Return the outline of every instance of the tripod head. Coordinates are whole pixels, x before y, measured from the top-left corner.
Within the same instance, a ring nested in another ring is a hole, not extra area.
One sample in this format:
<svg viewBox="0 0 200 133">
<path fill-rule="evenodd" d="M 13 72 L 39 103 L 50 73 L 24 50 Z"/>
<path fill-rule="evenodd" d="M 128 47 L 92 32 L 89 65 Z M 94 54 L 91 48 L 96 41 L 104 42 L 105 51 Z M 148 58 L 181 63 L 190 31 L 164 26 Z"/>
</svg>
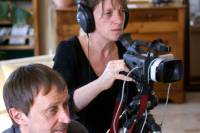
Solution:
<svg viewBox="0 0 200 133">
<path fill-rule="evenodd" d="M 125 110 L 130 114 L 133 113 L 137 113 L 135 112 L 139 109 L 140 103 L 140 98 L 137 94 L 136 96 L 132 98 L 132 101 L 127 105 Z M 147 110 L 151 110 L 158 105 L 158 100 L 157 96 L 156 96 L 154 91 L 152 89 L 151 92 L 148 96 L 147 106 Z"/>
</svg>

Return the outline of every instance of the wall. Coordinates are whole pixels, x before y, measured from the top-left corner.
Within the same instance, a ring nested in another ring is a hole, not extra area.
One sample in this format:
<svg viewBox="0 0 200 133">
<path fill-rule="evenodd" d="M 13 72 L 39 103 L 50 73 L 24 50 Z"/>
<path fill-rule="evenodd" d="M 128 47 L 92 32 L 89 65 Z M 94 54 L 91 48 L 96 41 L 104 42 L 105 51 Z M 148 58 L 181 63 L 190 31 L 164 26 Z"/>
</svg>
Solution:
<svg viewBox="0 0 200 133">
<path fill-rule="evenodd" d="M 200 56 L 200 45 L 199 41 L 200 43 L 200 37 L 199 39 L 200 35 L 200 25 L 199 21 L 195 26 L 195 19 L 200 19 L 200 0 L 191 0 L 189 1 L 190 3 L 190 23 L 193 27 L 190 31 L 190 75 L 193 77 L 200 77 L 200 62 L 198 61 Z"/>
<path fill-rule="evenodd" d="M 190 11 L 191 13 L 198 12 L 200 11 L 200 7 L 199 9 L 200 5 L 200 1 L 198 0 L 189 0 L 190 4 Z"/>
<path fill-rule="evenodd" d="M 52 10 L 51 5 L 52 1 L 50 0 L 40 0 L 39 2 L 40 8 L 40 27 L 41 37 L 40 41 L 41 47 L 40 47 L 42 55 L 43 54 L 47 54 L 55 52 L 56 46 L 56 42 L 55 27 L 52 20 L 51 22 L 50 20 L 52 19 L 53 21 L 52 17 Z"/>
</svg>

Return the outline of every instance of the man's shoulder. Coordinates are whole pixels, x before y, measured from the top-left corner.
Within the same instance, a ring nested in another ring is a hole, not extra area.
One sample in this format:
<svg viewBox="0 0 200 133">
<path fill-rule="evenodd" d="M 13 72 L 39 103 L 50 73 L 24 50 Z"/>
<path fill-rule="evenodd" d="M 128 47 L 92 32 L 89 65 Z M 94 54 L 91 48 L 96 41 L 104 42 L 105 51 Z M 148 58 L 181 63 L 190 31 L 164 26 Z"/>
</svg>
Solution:
<svg viewBox="0 0 200 133">
<path fill-rule="evenodd" d="M 80 123 L 76 121 L 71 121 L 71 123 L 69 125 L 68 129 L 68 133 L 88 133 L 88 130 Z M 18 127 L 15 127 L 13 126 L 8 129 L 2 132 L 3 133 L 21 133 Z"/>
<path fill-rule="evenodd" d="M 69 125 L 68 129 L 68 133 L 89 133 L 87 129 L 85 128 L 87 127 L 85 127 L 80 123 L 76 121 L 71 121 L 71 123 Z"/>
<path fill-rule="evenodd" d="M 3 133 L 20 133 L 20 131 L 18 127 L 13 126 L 9 128 L 2 132 Z"/>
</svg>

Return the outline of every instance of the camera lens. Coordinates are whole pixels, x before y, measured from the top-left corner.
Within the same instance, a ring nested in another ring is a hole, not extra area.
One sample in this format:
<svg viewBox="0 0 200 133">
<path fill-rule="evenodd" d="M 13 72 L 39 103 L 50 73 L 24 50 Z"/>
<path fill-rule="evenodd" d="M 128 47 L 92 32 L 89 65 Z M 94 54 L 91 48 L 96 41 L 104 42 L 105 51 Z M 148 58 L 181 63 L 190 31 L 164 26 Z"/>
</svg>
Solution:
<svg viewBox="0 0 200 133">
<path fill-rule="evenodd" d="M 151 75 L 150 78 L 152 80 L 158 82 L 170 83 L 173 82 L 180 80 L 182 76 L 182 64 L 181 60 L 178 60 L 174 58 L 169 57 L 171 58 L 156 58 L 154 62 L 150 67 L 151 67 L 150 70 L 151 68 L 150 75 Z"/>
</svg>

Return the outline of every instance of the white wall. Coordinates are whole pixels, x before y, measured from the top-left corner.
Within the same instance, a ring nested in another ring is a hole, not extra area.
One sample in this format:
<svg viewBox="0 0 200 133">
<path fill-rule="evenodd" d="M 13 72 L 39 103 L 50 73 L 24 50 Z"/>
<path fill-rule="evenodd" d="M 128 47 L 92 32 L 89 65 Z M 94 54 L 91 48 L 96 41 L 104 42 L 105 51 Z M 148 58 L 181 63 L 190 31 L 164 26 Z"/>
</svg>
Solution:
<svg viewBox="0 0 200 133">
<path fill-rule="evenodd" d="M 190 13 L 199 12 L 200 12 L 200 0 L 189 0 L 190 4 Z"/>
<path fill-rule="evenodd" d="M 200 75 L 200 62 L 198 61 L 200 56 L 200 30 L 191 30 L 190 35 L 190 75 L 195 77 L 199 77 Z M 188 1 L 190 2 L 190 13 L 191 17 L 190 19 L 192 23 L 190 24 L 193 24 L 195 17 L 195 16 L 200 15 L 200 0 L 192 0 Z M 197 29 L 199 29 L 198 27 Z"/>
<path fill-rule="evenodd" d="M 40 50 L 42 54 L 48 54 L 54 52 L 55 52 L 56 46 L 56 42 L 55 27 L 53 23 L 54 23 L 53 21 L 49 21 L 52 17 L 52 10 L 50 9 L 51 7 L 51 2 L 52 4 L 51 0 L 40 0 L 39 2 L 40 8 L 40 27 L 39 25 L 40 29 L 40 42 L 41 46 L 40 49 L 42 50 Z"/>
</svg>

